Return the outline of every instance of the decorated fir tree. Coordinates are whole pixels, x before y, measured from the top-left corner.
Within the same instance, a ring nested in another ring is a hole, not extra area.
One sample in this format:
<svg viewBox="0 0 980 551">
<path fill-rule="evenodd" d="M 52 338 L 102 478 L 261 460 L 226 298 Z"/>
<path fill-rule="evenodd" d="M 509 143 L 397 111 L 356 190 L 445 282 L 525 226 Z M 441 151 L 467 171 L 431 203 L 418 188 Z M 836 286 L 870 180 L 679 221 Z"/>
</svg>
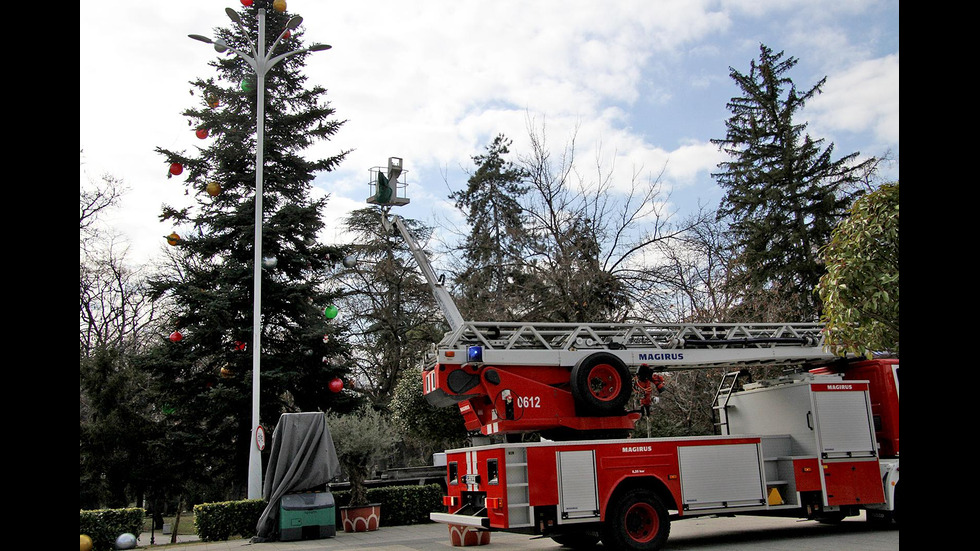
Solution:
<svg viewBox="0 0 980 551">
<path fill-rule="evenodd" d="M 265 47 L 258 50 L 260 56 L 275 44 L 274 54 L 304 50 L 302 27 L 286 28 L 294 14 L 273 8 L 272 2 L 255 1 L 236 12 L 241 22 L 214 31 L 217 59 L 211 63 L 216 75 L 190 83 L 195 104 L 182 113 L 201 142 L 192 152 L 157 148 L 171 170 L 167 177 L 185 187 L 194 204 L 183 209 L 165 205 L 160 219 L 173 224 L 171 268 L 154 282 L 156 293 L 169 298 L 176 313 L 172 322 L 173 334 L 146 364 L 159 385 L 161 413 L 170 420 L 187 452 L 184 461 L 207 456 L 208 465 L 188 465 L 187 472 L 206 474 L 208 484 L 222 475 L 237 483 L 244 481 L 251 434 L 253 319 L 256 209 L 257 81 L 254 69 L 233 50 L 254 54 L 259 35 L 259 9 L 265 19 Z M 355 400 L 341 388 L 348 375 L 348 348 L 344 341 L 341 321 L 333 307 L 336 292 L 329 283 L 331 271 L 340 268 L 343 251 L 317 240 L 329 207 L 327 198 L 313 199 L 311 193 L 315 175 L 335 169 L 347 152 L 311 161 L 302 156 L 310 144 L 332 138 L 343 124 L 325 99 L 326 89 L 308 82 L 302 73 L 309 50 L 279 60 L 265 75 L 261 210 L 261 424 L 272 427 L 284 411 L 351 410 Z"/>
</svg>

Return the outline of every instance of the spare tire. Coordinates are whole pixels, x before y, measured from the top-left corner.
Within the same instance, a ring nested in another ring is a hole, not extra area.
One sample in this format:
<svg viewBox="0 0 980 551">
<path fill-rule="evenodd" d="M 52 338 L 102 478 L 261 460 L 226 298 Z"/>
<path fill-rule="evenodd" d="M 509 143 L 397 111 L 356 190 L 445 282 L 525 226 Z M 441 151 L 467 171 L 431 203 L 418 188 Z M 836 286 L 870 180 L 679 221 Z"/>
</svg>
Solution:
<svg viewBox="0 0 980 551">
<path fill-rule="evenodd" d="M 580 413 L 586 415 L 605 416 L 622 414 L 632 392 L 631 375 L 624 362 L 618 357 L 609 353 L 601 352 L 583 358 L 572 369 L 570 382 L 572 394 Z"/>
</svg>

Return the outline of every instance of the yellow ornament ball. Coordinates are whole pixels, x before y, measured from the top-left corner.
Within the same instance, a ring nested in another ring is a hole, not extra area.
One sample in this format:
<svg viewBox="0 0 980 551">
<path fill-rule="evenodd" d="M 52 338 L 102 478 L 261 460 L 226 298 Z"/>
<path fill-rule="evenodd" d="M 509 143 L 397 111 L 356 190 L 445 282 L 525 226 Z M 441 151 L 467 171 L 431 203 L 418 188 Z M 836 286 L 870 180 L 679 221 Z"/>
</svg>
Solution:
<svg viewBox="0 0 980 551">
<path fill-rule="evenodd" d="M 217 196 L 221 191 L 221 185 L 217 182 L 210 182 L 206 187 L 207 193 L 212 196 Z"/>
<path fill-rule="evenodd" d="M 286 1 L 284 0 L 275 0 L 273 3 L 273 7 L 276 11 L 280 12 L 284 12 L 286 9 Z"/>
<path fill-rule="evenodd" d="M 93 543 L 90 537 L 86 535 L 80 535 L 80 551 L 91 551 L 93 547 Z"/>
<path fill-rule="evenodd" d="M 176 245 L 179 241 L 180 240 L 180 236 L 175 232 L 167 236 L 167 240 L 168 244 L 172 245 Z"/>
</svg>

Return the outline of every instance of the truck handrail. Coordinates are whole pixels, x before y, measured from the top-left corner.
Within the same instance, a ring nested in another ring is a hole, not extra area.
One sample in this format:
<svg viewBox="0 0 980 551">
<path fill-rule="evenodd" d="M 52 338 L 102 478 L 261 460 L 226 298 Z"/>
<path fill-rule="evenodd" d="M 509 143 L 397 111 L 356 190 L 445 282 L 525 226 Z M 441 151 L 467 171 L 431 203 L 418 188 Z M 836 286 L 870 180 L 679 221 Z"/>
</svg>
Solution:
<svg viewBox="0 0 980 551">
<path fill-rule="evenodd" d="M 483 322 L 470 321 L 463 322 L 446 334 L 437 346 L 443 348 L 478 344 L 489 349 L 509 350 L 529 348 L 553 350 L 569 350 L 582 347 L 679 349 L 698 347 L 725 348 L 796 346 L 822 348 L 824 344 L 823 325 L 816 323 L 702 323 L 680 324 L 628 323 L 506 322 Z"/>
</svg>

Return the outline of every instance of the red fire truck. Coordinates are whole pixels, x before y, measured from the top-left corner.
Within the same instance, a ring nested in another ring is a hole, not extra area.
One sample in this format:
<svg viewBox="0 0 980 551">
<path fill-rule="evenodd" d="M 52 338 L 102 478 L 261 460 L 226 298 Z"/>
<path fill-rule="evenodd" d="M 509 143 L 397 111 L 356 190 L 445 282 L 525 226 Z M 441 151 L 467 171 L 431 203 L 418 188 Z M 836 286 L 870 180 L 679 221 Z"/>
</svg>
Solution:
<svg viewBox="0 0 980 551">
<path fill-rule="evenodd" d="M 384 214 L 385 227 L 398 229 L 409 245 L 452 329 L 434 348 L 432 361 L 422 372 L 425 398 L 434 406 L 457 406 L 469 429 L 503 442 L 447 451 L 447 512 L 430 514 L 433 521 L 482 530 L 505 530 L 550 537 L 562 545 L 587 548 L 600 542 L 614 549 L 655 550 L 665 545 L 672 521 L 700 516 L 742 514 L 792 516 L 833 522 L 864 511 L 870 520 L 897 521 L 899 485 L 898 360 L 888 359 L 853 361 L 835 357 L 824 348 L 822 327 L 816 324 L 589 324 L 466 322 L 399 217 Z M 640 415 L 626 410 L 635 371 L 666 372 L 708 368 L 731 370 L 721 380 L 712 406 L 717 435 L 674 438 L 628 438 Z M 739 378 L 751 366 L 803 366 L 797 373 L 773 380 L 747 383 Z M 541 442 L 518 442 L 513 436 L 539 432 Z"/>
<path fill-rule="evenodd" d="M 723 387 L 719 393 L 720 435 L 676 438 L 645 438 L 498 444 L 451 450 L 446 453 L 448 482 L 447 513 L 431 513 L 432 520 L 456 525 L 550 536 L 560 544 L 583 548 L 601 542 L 615 549 L 660 549 L 668 537 L 671 521 L 699 516 L 739 514 L 793 516 L 833 522 L 864 510 L 870 519 L 898 521 L 899 468 L 898 407 L 898 361 L 872 360 L 821 369 L 781 380 L 744 385 L 744 390 L 728 393 Z M 724 380 L 735 384 L 736 375 Z"/>
</svg>

